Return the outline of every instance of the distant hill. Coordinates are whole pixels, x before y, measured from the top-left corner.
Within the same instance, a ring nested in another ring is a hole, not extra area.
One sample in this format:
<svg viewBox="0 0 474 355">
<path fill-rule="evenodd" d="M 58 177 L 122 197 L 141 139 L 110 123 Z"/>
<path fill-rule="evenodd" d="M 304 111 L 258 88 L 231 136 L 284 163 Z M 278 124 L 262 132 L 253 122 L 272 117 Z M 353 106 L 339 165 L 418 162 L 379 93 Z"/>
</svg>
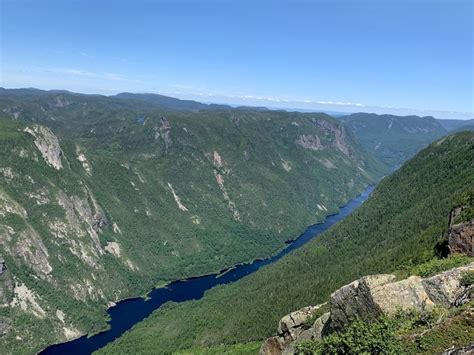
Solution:
<svg viewBox="0 0 474 355">
<path fill-rule="evenodd" d="M 395 168 L 399 166 L 414 155 L 423 148 L 435 140 L 447 134 L 448 132 L 439 121 L 432 117 L 381 115 L 365 113 L 358 113 L 345 116 L 340 118 L 344 123 L 353 133 L 360 144 L 369 152 L 375 155 L 378 159 L 391 168 Z"/>
<path fill-rule="evenodd" d="M 463 127 L 473 127 L 474 125 L 474 119 L 465 120 L 447 119 L 438 119 L 438 122 L 448 131 L 458 131 L 463 129 Z"/>
<path fill-rule="evenodd" d="M 175 98 L 157 94 L 147 94 L 125 93 L 121 93 L 117 95 L 111 97 L 114 98 L 141 101 L 149 103 L 164 108 L 168 109 L 188 111 L 211 110 L 228 110 L 233 108 L 228 105 L 209 104 L 205 104 L 197 101 L 191 100 L 183 100 Z"/>
</svg>

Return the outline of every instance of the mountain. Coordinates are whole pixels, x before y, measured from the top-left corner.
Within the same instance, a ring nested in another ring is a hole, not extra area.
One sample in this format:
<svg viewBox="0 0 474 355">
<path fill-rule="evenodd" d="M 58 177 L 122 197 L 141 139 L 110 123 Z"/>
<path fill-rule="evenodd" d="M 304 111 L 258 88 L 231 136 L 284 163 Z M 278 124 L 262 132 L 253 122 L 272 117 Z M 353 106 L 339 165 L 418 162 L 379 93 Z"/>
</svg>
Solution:
<svg viewBox="0 0 474 355">
<path fill-rule="evenodd" d="M 369 152 L 373 154 L 388 167 L 395 168 L 399 166 L 414 155 L 423 148 L 435 140 L 447 134 L 448 131 L 439 121 L 432 117 L 406 116 L 382 115 L 363 113 L 357 113 L 346 116 L 340 118 L 344 123 L 348 129 L 352 131 L 359 143 Z"/>
<path fill-rule="evenodd" d="M 114 97 L 112 98 L 131 100 L 141 101 L 155 105 L 156 105 L 162 108 L 169 109 L 187 111 L 212 110 L 228 110 L 233 108 L 228 105 L 206 104 L 192 100 L 183 100 L 157 94 L 151 94 L 121 93 L 111 97 Z"/>
<path fill-rule="evenodd" d="M 470 127 L 474 126 L 474 119 L 466 120 L 446 119 L 438 119 L 438 122 L 448 131 L 455 131 L 462 130 L 464 126 L 465 127 Z"/>
<path fill-rule="evenodd" d="M 232 348 L 234 344 L 249 344 L 239 346 L 251 353 L 255 348 L 255 343 L 276 334 L 276 325 L 284 315 L 307 306 L 320 304 L 329 300 L 330 294 L 342 286 L 365 275 L 393 272 L 406 276 L 437 271 L 457 259 L 438 259 L 451 223 L 473 218 L 474 194 L 474 132 L 463 132 L 446 137 L 430 145 L 392 174 L 381 181 L 368 200 L 351 215 L 317 238 L 273 264 L 267 266 L 235 283 L 217 287 L 209 291 L 200 300 L 176 304 L 170 303 L 158 310 L 119 339 L 98 352 L 102 354 L 153 352 L 168 353 L 188 349 L 202 349 L 202 353 L 207 353 L 207 347 L 224 346 Z M 454 211 L 462 211 L 463 220 L 452 219 Z"/>
<path fill-rule="evenodd" d="M 106 325 L 106 307 L 119 300 L 144 294 L 154 287 L 178 279 L 215 272 L 233 265 L 270 255 L 283 247 L 286 240 L 294 238 L 308 225 L 322 220 L 386 173 L 386 169 L 362 149 L 343 125 L 328 115 L 246 110 L 211 110 L 195 112 L 164 109 L 140 100 L 59 92 L 47 92 L 27 89 L 0 91 L 0 256 L 1 262 L 0 287 L 0 344 L 3 352 L 15 354 L 33 353 L 51 344 L 103 329 Z"/>
</svg>

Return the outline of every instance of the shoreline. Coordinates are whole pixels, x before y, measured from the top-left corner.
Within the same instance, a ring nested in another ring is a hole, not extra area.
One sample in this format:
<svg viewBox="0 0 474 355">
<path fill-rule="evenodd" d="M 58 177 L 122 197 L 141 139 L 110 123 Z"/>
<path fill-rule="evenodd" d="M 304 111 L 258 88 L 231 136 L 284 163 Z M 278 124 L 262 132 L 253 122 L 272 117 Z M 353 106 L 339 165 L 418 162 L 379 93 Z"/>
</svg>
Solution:
<svg viewBox="0 0 474 355">
<path fill-rule="evenodd" d="M 257 258 L 230 266 L 213 272 L 167 281 L 152 288 L 144 295 L 127 297 L 116 301 L 107 301 L 105 309 L 107 313 L 106 328 L 97 332 L 91 333 L 86 333 L 74 338 L 72 338 L 64 342 L 60 342 L 48 345 L 37 353 L 41 354 L 52 347 L 72 342 L 82 338 L 88 339 L 92 337 L 111 330 L 112 328 L 110 323 L 112 320 L 109 311 L 121 304 L 129 301 L 141 299 L 145 301 L 145 302 L 151 299 L 150 295 L 153 291 L 169 287 L 171 285 L 208 277 L 215 276 L 216 279 L 220 278 L 237 268 L 271 259 L 283 252 L 304 235 L 304 232 L 313 226 L 324 224 L 329 217 L 339 215 L 342 208 L 346 207 L 349 203 L 361 195 L 370 188 L 374 188 L 377 184 L 373 183 L 367 185 L 359 191 L 355 192 L 346 202 L 339 206 L 336 212 L 332 211 L 326 215 L 324 217 L 322 221 L 307 225 L 303 228 L 303 232 L 300 232 L 297 237 L 284 241 L 282 246 L 273 253 L 261 258 Z M 154 312 L 159 309 L 161 305 L 152 311 Z M 114 302 L 113 306 L 110 302 Z M 208 292 L 209 289 L 203 292 Z M 310 237 L 313 239 L 314 235 Z"/>
</svg>

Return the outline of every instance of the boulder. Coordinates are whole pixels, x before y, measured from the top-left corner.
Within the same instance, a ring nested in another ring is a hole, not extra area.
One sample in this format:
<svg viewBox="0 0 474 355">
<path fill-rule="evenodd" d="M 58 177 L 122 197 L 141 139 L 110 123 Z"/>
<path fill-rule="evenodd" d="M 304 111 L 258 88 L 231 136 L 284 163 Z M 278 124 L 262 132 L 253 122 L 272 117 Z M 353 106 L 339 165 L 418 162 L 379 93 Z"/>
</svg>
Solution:
<svg viewBox="0 0 474 355">
<path fill-rule="evenodd" d="M 474 262 L 465 266 L 454 268 L 449 270 L 425 279 L 422 282 L 425 289 L 431 299 L 434 303 L 447 306 L 451 306 L 455 305 L 456 300 L 462 296 L 466 292 L 466 287 L 463 287 L 460 283 L 461 278 L 466 271 L 474 271 Z"/>
<path fill-rule="evenodd" d="M 322 330 L 329 317 L 329 313 L 326 313 L 317 319 L 311 327 L 307 328 L 304 326 L 307 319 L 312 316 L 314 312 L 326 304 L 305 307 L 297 311 L 291 313 L 285 316 L 280 320 L 278 328 L 278 336 L 268 338 L 263 344 L 260 350 L 260 355 L 285 355 L 294 353 L 296 344 L 302 341 L 320 339 Z"/>
<path fill-rule="evenodd" d="M 335 331 L 341 331 L 354 320 L 370 321 L 384 315 L 391 316 L 402 310 L 416 310 L 421 311 L 432 308 L 436 305 L 453 306 L 459 306 L 473 299 L 474 285 L 466 286 L 461 285 L 461 278 L 465 272 L 474 270 L 474 263 L 446 271 L 429 278 L 424 279 L 418 276 L 413 276 L 400 281 L 395 281 L 395 275 L 385 274 L 366 276 L 340 288 L 330 296 L 330 312 L 324 314 L 320 317 L 308 328 L 308 319 L 320 308 L 326 304 L 306 307 L 285 316 L 280 320 L 278 328 L 278 336 L 267 339 L 260 349 L 260 355 L 286 355 L 295 353 L 297 344 L 305 341 L 318 340 Z M 460 355 L 469 352 L 459 352 Z"/>
<path fill-rule="evenodd" d="M 379 287 L 375 287 L 372 292 L 372 297 L 375 304 L 379 306 L 379 307 L 385 315 L 393 315 L 400 310 L 407 310 L 411 309 L 420 310 L 433 307 L 434 304 L 425 290 L 422 283 L 422 278 L 418 276 L 412 276 L 404 280 L 387 284 Z"/>
<path fill-rule="evenodd" d="M 334 330 L 341 330 L 347 325 L 356 319 L 366 321 L 372 320 L 382 315 L 392 315 L 401 310 L 413 309 L 420 310 L 433 307 L 434 303 L 423 286 L 422 278 L 418 276 L 413 276 L 401 281 L 393 282 L 396 276 L 392 275 L 383 274 L 381 275 L 367 276 L 341 288 L 331 295 L 331 328 Z"/>
<path fill-rule="evenodd" d="M 260 355 L 281 355 L 284 347 L 280 337 L 277 336 L 266 339 L 265 341 L 262 345 L 259 352 Z"/>
<path fill-rule="evenodd" d="M 295 342 L 299 342 L 313 340 L 319 340 L 322 338 L 323 330 L 328 320 L 329 320 L 330 314 L 331 313 L 327 312 L 317 319 L 316 320 L 310 328 L 304 330 L 295 338 Z"/>
<path fill-rule="evenodd" d="M 316 310 L 321 306 L 309 306 L 301 309 L 297 311 L 291 313 L 285 316 L 280 320 L 278 328 L 278 334 L 283 337 L 284 337 L 286 341 L 292 341 L 296 339 L 303 331 L 303 325 L 307 318 L 311 316 L 315 310 Z"/>
<path fill-rule="evenodd" d="M 339 330 L 343 329 L 345 325 L 356 319 L 361 319 L 365 320 L 374 319 L 381 315 L 382 311 L 378 305 L 374 303 L 372 296 L 372 290 L 377 287 L 390 283 L 395 279 L 395 276 L 390 274 L 382 274 L 363 277 L 362 278 L 342 287 L 331 294 L 330 302 L 331 306 L 331 327 L 335 330 Z"/>
</svg>

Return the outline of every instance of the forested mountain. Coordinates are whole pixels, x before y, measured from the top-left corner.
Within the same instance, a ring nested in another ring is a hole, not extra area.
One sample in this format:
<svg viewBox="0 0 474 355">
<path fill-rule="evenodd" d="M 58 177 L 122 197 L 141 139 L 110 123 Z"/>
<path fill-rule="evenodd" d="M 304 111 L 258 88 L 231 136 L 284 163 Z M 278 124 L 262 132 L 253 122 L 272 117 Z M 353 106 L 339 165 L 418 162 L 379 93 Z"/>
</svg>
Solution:
<svg viewBox="0 0 474 355">
<path fill-rule="evenodd" d="M 440 121 L 432 117 L 406 116 L 382 115 L 363 113 L 357 113 L 339 118 L 345 123 L 346 127 L 353 132 L 357 140 L 367 151 L 372 153 L 389 168 L 396 168 L 423 148 L 435 140 L 447 134 L 448 130 L 442 125 Z"/>
<path fill-rule="evenodd" d="M 277 322 L 284 315 L 308 305 L 320 304 L 328 300 L 329 295 L 338 288 L 364 275 L 396 271 L 406 275 L 427 271 L 418 265 L 438 265 L 437 257 L 451 221 L 452 210 L 464 205 L 463 219 L 472 219 L 474 195 L 474 132 L 464 132 L 445 137 L 426 148 L 391 175 L 382 180 L 367 201 L 350 216 L 314 240 L 280 260 L 233 284 L 217 287 L 207 292 L 201 300 L 177 304 L 168 304 L 113 343 L 97 353 L 102 354 L 156 352 L 168 353 L 181 350 L 185 353 L 216 353 L 230 349 L 255 353 L 258 348 L 255 342 L 275 334 Z"/>
<path fill-rule="evenodd" d="M 156 94 L 145 94 L 125 93 L 121 93 L 114 96 L 114 98 L 141 101 L 162 107 L 163 108 L 176 110 L 189 111 L 212 110 L 228 110 L 233 108 L 228 105 L 206 104 L 192 100 L 182 100 L 162 95 Z"/>
<path fill-rule="evenodd" d="M 170 110 L 140 100 L 29 89 L 3 90 L 0 94 L 0 253 L 1 264 L 0 285 L 0 347 L 4 353 L 33 353 L 52 343 L 62 341 L 105 328 L 106 305 L 121 299 L 144 294 L 155 286 L 171 280 L 218 271 L 229 266 L 271 254 L 284 247 L 284 241 L 295 237 L 309 224 L 319 221 L 386 173 L 386 169 L 356 144 L 351 133 L 340 122 L 325 114 L 307 114 L 244 109 L 236 110 L 205 110 L 197 112 Z"/>
<path fill-rule="evenodd" d="M 439 123 L 447 130 L 450 131 L 454 131 L 461 130 L 465 127 L 470 127 L 474 126 L 474 119 L 463 120 L 455 119 L 438 119 Z"/>
</svg>

